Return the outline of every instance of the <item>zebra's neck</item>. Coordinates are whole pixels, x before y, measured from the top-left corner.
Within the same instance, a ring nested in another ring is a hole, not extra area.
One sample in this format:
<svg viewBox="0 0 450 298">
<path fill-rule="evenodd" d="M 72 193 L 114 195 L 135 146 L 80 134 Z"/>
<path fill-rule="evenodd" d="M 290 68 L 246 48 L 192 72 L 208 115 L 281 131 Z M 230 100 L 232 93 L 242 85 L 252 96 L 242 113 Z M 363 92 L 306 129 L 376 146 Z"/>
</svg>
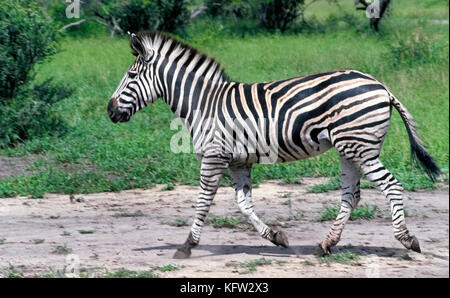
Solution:
<svg viewBox="0 0 450 298">
<path fill-rule="evenodd" d="M 205 65 L 201 66 L 199 71 L 192 71 L 191 67 L 184 65 L 181 66 L 173 65 L 166 69 L 160 68 L 159 75 L 164 95 L 163 99 L 170 108 L 174 114 L 184 122 L 190 126 L 191 120 L 191 114 L 201 111 L 214 95 L 216 90 L 226 83 L 225 79 L 217 74 L 214 77 L 214 72 L 203 74 L 200 73 L 202 69 L 207 67 Z"/>
<path fill-rule="evenodd" d="M 162 90 L 162 96 L 164 100 L 169 106 L 176 116 L 180 117 L 183 122 L 190 121 L 190 115 L 197 109 L 201 109 L 203 104 L 215 93 L 211 91 L 229 80 L 218 62 L 193 48 L 162 33 L 156 32 L 142 32 L 138 34 L 142 40 L 145 47 L 158 55 L 154 62 L 155 72 L 158 89 Z"/>
</svg>

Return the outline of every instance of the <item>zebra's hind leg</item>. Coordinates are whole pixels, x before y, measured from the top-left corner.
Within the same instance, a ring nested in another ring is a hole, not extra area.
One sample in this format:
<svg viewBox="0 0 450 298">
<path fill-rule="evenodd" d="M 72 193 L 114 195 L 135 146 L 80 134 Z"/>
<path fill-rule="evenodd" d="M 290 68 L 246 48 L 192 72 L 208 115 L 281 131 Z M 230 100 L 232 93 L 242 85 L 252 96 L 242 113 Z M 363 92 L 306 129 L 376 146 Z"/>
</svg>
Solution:
<svg viewBox="0 0 450 298">
<path fill-rule="evenodd" d="M 335 246 L 339 241 L 343 230 L 346 223 L 350 217 L 351 213 L 358 203 L 360 199 L 360 174 L 358 167 L 343 157 L 340 158 L 341 170 L 341 181 L 342 193 L 340 210 L 335 221 L 331 227 L 326 239 L 322 241 L 319 245 L 322 255 L 331 254 L 330 247 Z"/>
<path fill-rule="evenodd" d="M 399 181 L 389 172 L 378 159 L 366 161 L 361 166 L 362 173 L 382 191 L 390 203 L 393 229 L 395 238 L 401 242 L 406 248 L 420 253 L 421 251 L 418 239 L 414 236 L 410 235 L 406 225 L 404 213 L 402 193 L 403 193 L 403 188 Z"/>
<path fill-rule="evenodd" d="M 201 161 L 202 163 L 200 173 L 200 192 L 197 199 L 195 217 L 188 237 L 182 247 L 178 248 L 173 258 L 178 259 L 182 259 L 190 257 L 192 248 L 198 245 L 200 238 L 201 230 L 219 185 L 220 180 L 223 174 L 228 167 L 229 162 L 225 159 L 221 158 L 220 155 L 212 153 L 213 154 L 204 156 Z"/>
<path fill-rule="evenodd" d="M 247 218 L 262 237 L 269 240 L 276 245 L 287 248 L 289 245 L 288 239 L 286 235 L 283 231 L 275 231 L 260 220 L 254 210 L 251 196 L 252 188 L 252 184 L 250 172 L 251 172 L 251 166 L 246 165 L 244 166 L 240 166 L 230 167 L 230 174 L 233 181 L 236 194 L 236 201 L 241 211 Z"/>
</svg>

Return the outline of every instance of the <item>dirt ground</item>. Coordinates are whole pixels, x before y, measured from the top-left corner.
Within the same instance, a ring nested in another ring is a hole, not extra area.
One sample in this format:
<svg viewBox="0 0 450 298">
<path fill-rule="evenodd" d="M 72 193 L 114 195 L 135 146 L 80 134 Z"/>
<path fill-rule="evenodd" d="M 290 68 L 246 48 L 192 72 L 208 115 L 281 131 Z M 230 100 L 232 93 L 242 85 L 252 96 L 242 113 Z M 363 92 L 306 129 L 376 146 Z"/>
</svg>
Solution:
<svg viewBox="0 0 450 298">
<path fill-rule="evenodd" d="M 287 185 L 272 181 L 264 182 L 252 191 L 256 210 L 263 220 L 284 230 L 289 238 L 290 248 L 280 248 L 263 239 L 244 222 L 233 228 L 215 228 L 209 224 L 204 227 L 200 244 L 193 252 L 190 259 L 182 260 L 171 259 L 177 246 L 184 242 L 190 230 L 198 188 L 189 186 L 176 186 L 174 190 L 163 190 L 163 184 L 148 190 L 139 189 L 114 193 L 103 193 L 77 196 L 71 198 L 67 195 L 49 194 L 41 199 L 17 198 L 0 198 L 0 276 L 6 276 L 12 272 L 19 272 L 28 277 L 42 277 L 49 273 L 64 272 L 65 268 L 77 267 L 86 276 L 104 276 L 104 272 L 113 272 L 123 268 L 136 271 L 150 270 L 156 266 L 177 265 L 178 270 L 157 272 L 160 277 L 449 277 L 449 193 L 448 184 L 431 191 L 405 192 L 405 205 L 408 215 L 406 219 L 410 232 L 419 238 L 422 250 L 421 254 L 405 250 L 393 236 L 388 203 L 381 193 L 373 189 L 363 189 L 361 204 L 377 205 L 380 210 L 374 219 L 349 221 L 338 246 L 333 249 L 334 254 L 348 251 L 360 256 L 344 265 L 337 262 L 326 262 L 316 255 L 317 244 L 325 237 L 332 221 L 318 222 L 317 218 L 325 207 L 337 204 L 340 199 L 340 190 L 316 194 L 308 193 L 309 186 L 327 181 L 327 179 L 304 179 L 301 184 Z M 221 187 L 217 194 L 210 212 L 218 216 L 242 217 L 234 201 L 234 191 L 229 187 Z M 270 263 L 263 266 L 245 267 L 248 262 L 262 259 Z M 176 220 L 187 225 L 177 227 L 168 223 Z"/>
</svg>

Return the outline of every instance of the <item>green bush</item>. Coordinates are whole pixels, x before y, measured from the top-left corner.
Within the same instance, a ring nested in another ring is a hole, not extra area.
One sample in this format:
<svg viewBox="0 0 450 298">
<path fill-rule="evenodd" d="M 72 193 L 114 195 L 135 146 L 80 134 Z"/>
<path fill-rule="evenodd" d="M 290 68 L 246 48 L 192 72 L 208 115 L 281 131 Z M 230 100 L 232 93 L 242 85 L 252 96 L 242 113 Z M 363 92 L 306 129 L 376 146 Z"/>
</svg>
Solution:
<svg viewBox="0 0 450 298">
<path fill-rule="evenodd" d="M 155 1 L 132 0 L 130 1 L 124 1 L 119 4 L 112 10 L 112 14 L 116 16 L 119 20 L 119 25 L 124 31 L 137 32 L 142 30 L 153 29 L 158 25 L 159 19 L 159 10 L 157 5 Z"/>
<path fill-rule="evenodd" d="M 56 30 L 53 24 L 43 16 L 39 8 L 33 2 L 29 1 L 6 0 L 1 2 L 0 7 L 0 103 L 5 104 L 13 97 L 18 88 L 22 85 L 28 82 L 31 78 L 30 74 L 34 64 L 41 61 L 46 57 L 56 53 Z"/>
<path fill-rule="evenodd" d="M 67 131 L 67 126 L 63 119 L 54 113 L 53 108 L 54 104 L 70 95 L 71 90 L 51 83 L 51 78 L 41 83 L 30 87 L 26 86 L 20 89 L 12 100 L 6 105 L 1 105 L 0 114 L 0 148 L 15 144 L 31 138 L 46 135 L 51 135 L 56 136 L 61 135 Z"/>
<path fill-rule="evenodd" d="M 171 32 L 175 32 L 183 30 L 188 21 L 190 16 L 187 7 L 187 0 L 157 0 L 157 4 L 159 12 L 159 19 L 160 23 L 157 29 L 162 31 Z"/>
<path fill-rule="evenodd" d="M 304 0 L 251 0 L 247 1 L 239 0 L 207 0 L 205 4 L 207 8 L 205 13 L 210 17 L 216 19 L 219 17 L 227 23 L 233 23 L 233 28 L 241 32 L 250 33 L 261 30 L 278 31 L 284 32 L 293 24 L 299 16 L 303 15 L 304 11 Z"/>
<path fill-rule="evenodd" d="M 158 30 L 172 33 L 182 31 L 189 20 L 189 12 L 187 8 L 187 1 L 183 0 L 156 0 L 152 1 L 146 0 L 135 0 L 119 1 L 104 0 L 99 2 L 104 15 L 107 15 L 105 19 L 112 17 L 116 18 L 120 27 L 124 33 L 128 32 L 137 32 L 143 30 Z M 98 5 L 96 9 L 100 9 Z"/>
<path fill-rule="evenodd" d="M 434 38 L 429 37 L 428 35 L 421 30 L 415 30 L 410 36 L 404 37 L 399 33 L 397 31 L 395 40 L 388 44 L 388 48 L 393 58 L 394 65 L 402 65 L 409 66 L 417 64 L 437 62 L 441 57 L 441 53 L 444 47 L 439 41 Z"/>
<path fill-rule="evenodd" d="M 231 17 L 236 20 L 249 19 L 256 19 L 258 16 L 259 1 L 257 0 L 244 1 L 240 0 L 206 0 L 205 3 L 207 8 L 206 12 L 209 16 L 216 17 Z"/>
<path fill-rule="evenodd" d="M 31 84 L 34 75 L 33 67 L 47 57 L 55 53 L 56 49 L 57 30 L 52 22 L 44 17 L 40 8 L 32 2 L 27 1 L 7 0 L 0 3 L 0 148 L 8 146 L 35 136 L 40 136 L 45 134 L 56 135 L 64 131 L 66 127 L 61 119 L 52 112 L 54 104 L 70 94 L 70 90 L 55 85 L 48 80 L 40 84 Z"/>
<path fill-rule="evenodd" d="M 266 28 L 270 30 L 279 30 L 283 32 L 296 20 L 299 15 L 299 5 L 304 4 L 304 0 L 266 0 L 261 2 L 260 19 L 261 25 Z"/>
</svg>

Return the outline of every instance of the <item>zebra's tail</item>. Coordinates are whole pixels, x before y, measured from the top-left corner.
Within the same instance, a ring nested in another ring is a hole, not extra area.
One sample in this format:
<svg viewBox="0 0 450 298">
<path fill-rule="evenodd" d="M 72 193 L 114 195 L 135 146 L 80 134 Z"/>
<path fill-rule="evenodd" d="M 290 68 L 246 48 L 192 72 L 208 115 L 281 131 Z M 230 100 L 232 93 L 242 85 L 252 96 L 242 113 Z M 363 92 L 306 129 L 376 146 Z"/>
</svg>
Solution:
<svg viewBox="0 0 450 298">
<path fill-rule="evenodd" d="M 426 173 L 433 182 L 435 182 L 437 177 L 442 173 L 435 161 L 426 150 L 421 140 L 417 131 L 416 125 L 412 117 L 407 110 L 395 96 L 389 91 L 388 91 L 392 105 L 394 106 L 399 113 L 404 123 L 409 137 L 411 148 L 411 154 L 415 162 L 420 164 Z"/>
</svg>

